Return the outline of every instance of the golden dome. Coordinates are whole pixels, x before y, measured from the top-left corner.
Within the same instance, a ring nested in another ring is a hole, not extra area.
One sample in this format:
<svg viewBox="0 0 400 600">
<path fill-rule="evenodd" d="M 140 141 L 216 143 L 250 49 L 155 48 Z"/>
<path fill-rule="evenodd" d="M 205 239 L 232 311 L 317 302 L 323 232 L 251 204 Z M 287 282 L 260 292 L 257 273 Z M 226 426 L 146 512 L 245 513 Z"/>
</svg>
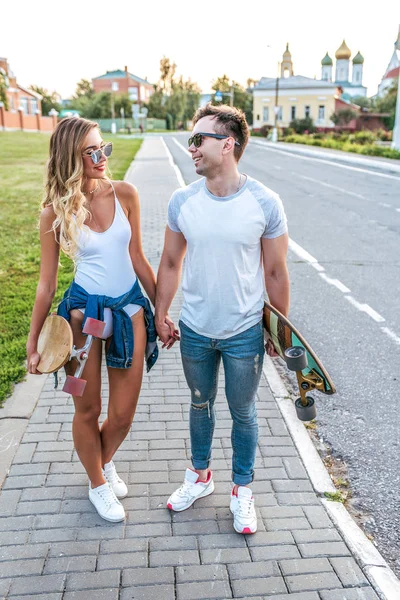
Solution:
<svg viewBox="0 0 400 600">
<path fill-rule="evenodd" d="M 291 54 L 288 47 L 290 45 L 287 43 L 285 52 L 283 54 L 283 59 L 286 60 L 284 59 L 289 59 L 290 61 L 291 57 Z"/>
<path fill-rule="evenodd" d="M 346 44 L 344 39 L 341 45 L 338 49 L 335 54 L 336 59 L 339 60 L 343 59 L 346 60 L 350 59 L 351 55 L 351 51 Z"/>
</svg>

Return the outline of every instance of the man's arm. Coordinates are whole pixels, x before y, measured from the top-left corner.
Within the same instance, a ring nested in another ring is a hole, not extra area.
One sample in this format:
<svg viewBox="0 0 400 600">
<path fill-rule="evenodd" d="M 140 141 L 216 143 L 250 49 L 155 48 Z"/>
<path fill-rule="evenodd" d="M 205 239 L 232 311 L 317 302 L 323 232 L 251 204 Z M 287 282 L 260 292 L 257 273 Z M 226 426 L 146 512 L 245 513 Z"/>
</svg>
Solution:
<svg viewBox="0 0 400 600">
<path fill-rule="evenodd" d="M 186 241 L 182 233 L 174 232 L 167 225 L 165 235 L 164 248 L 159 267 L 157 277 L 155 313 L 155 321 L 158 334 L 163 344 L 168 346 L 172 338 L 176 339 L 173 324 L 168 315 L 168 311 L 178 288 L 181 275 L 183 259 L 186 251 Z"/>
<path fill-rule="evenodd" d="M 287 266 L 288 234 L 286 233 L 278 237 L 272 239 L 262 238 L 262 248 L 263 262 L 266 290 L 268 295 L 270 304 L 272 305 L 284 315 L 287 316 L 289 312 L 290 300 L 290 284 Z"/>
</svg>

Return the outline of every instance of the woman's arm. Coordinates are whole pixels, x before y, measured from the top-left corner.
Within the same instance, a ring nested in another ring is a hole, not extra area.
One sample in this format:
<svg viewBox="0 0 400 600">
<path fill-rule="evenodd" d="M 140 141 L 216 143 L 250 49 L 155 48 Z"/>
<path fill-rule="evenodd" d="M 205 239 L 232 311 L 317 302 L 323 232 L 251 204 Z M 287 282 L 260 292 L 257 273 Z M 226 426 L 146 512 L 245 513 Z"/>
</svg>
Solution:
<svg viewBox="0 0 400 600">
<path fill-rule="evenodd" d="M 142 246 L 140 220 L 140 205 L 138 193 L 135 187 L 127 182 L 118 182 L 118 197 L 122 199 L 124 204 L 128 212 L 128 219 L 131 226 L 132 234 L 129 249 L 133 267 L 137 276 L 154 307 L 155 303 L 156 279 L 152 268 L 143 252 Z"/>
<path fill-rule="evenodd" d="M 28 359 L 28 372 L 38 374 L 37 367 L 40 357 L 37 351 L 37 344 L 40 332 L 50 309 L 57 287 L 57 279 L 59 256 L 60 249 L 51 226 L 55 217 L 54 210 L 50 207 L 46 207 L 41 213 L 40 222 L 40 237 L 41 251 L 40 274 L 35 301 L 32 313 L 30 330 L 26 348 Z"/>
</svg>

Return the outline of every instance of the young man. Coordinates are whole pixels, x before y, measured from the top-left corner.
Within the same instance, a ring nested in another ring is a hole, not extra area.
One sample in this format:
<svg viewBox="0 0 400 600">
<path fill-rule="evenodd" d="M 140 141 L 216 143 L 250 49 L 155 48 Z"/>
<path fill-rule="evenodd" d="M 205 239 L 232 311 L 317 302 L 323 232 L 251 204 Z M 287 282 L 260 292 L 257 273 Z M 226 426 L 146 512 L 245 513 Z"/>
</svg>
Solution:
<svg viewBox="0 0 400 600">
<path fill-rule="evenodd" d="M 230 508 L 234 516 L 234 529 L 239 533 L 254 533 L 258 527 L 252 492 L 249 486 L 253 480 L 258 434 L 256 407 L 256 393 L 261 375 L 264 351 L 262 314 L 265 285 L 271 303 L 287 316 L 289 308 L 289 281 L 286 260 L 288 241 L 285 213 L 279 196 L 257 181 L 238 171 L 238 164 L 249 138 L 248 127 L 243 112 L 233 107 L 207 105 L 197 111 L 193 120 L 194 128 L 188 144 L 197 175 L 204 177 L 173 194 L 169 204 L 164 249 L 158 273 L 156 307 L 156 327 L 162 343 L 169 344 L 176 334 L 167 314 L 180 280 L 183 259 L 186 254 L 182 287 L 184 299 L 180 321 L 182 362 L 187 383 L 191 391 L 190 432 L 193 469 L 187 469 L 183 485 L 168 499 L 168 508 L 177 512 L 189 508 L 196 499 L 212 494 L 214 486 L 210 465 L 212 441 L 215 421 L 214 402 L 216 397 L 219 366 L 222 358 L 225 372 L 225 391 L 232 419 L 232 489 Z"/>
</svg>

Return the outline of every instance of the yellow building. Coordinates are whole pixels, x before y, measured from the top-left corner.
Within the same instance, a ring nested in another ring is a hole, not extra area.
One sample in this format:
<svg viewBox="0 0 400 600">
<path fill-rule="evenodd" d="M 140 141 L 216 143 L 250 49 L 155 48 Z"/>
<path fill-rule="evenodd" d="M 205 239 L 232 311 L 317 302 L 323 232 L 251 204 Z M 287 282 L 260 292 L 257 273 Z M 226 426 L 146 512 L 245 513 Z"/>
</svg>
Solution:
<svg viewBox="0 0 400 600">
<path fill-rule="evenodd" d="M 252 90 L 253 96 L 253 129 L 258 130 L 265 125 L 273 127 L 275 123 L 275 114 L 277 114 L 277 127 L 288 127 L 292 119 L 302 119 L 306 117 L 311 117 L 316 127 L 327 128 L 335 127 L 330 117 L 335 111 L 335 96 L 337 92 L 337 85 L 329 81 L 314 79 L 298 75 L 294 75 L 291 55 L 287 44 L 281 65 L 281 78 L 261 78 Z"/>
</svg>

